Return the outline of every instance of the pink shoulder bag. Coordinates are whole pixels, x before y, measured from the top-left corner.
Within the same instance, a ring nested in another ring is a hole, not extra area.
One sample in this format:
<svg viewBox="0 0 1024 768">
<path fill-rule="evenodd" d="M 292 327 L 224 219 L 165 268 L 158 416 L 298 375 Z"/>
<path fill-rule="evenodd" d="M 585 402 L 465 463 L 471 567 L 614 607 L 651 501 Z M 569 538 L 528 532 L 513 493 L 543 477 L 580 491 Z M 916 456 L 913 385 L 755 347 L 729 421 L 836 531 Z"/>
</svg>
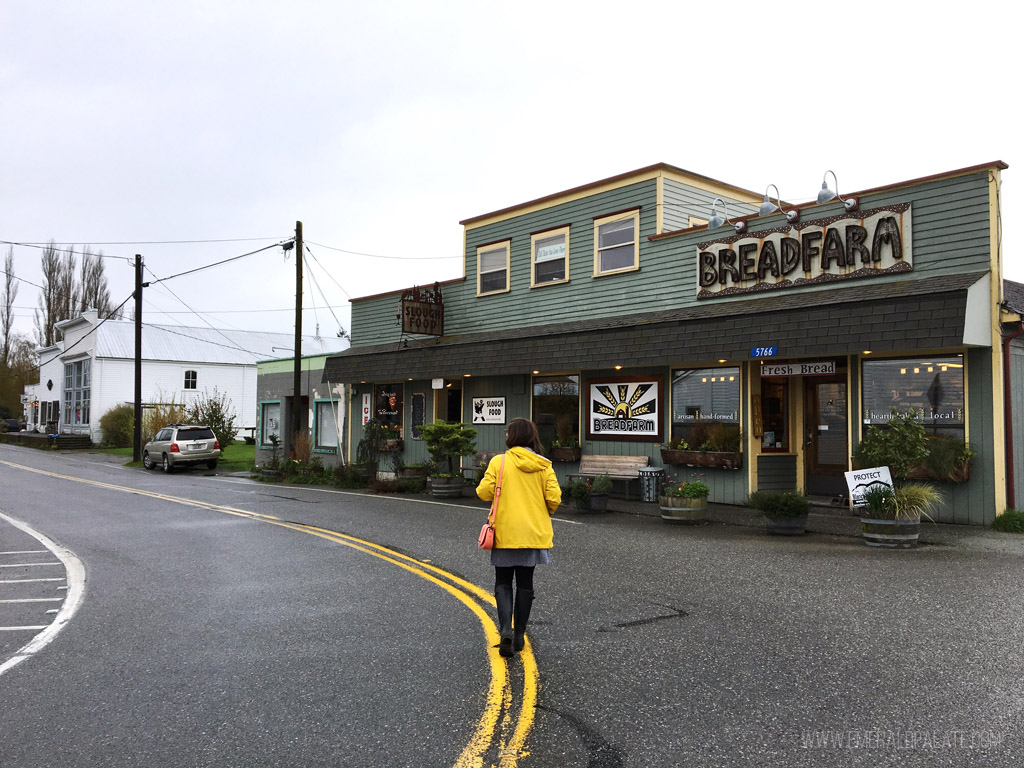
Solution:
<svg viewBox="0 0 1024 768">
<path fill-rule="evenodd" d="M 494 525 L 501 489 L 505 456 L 503 453 L 499 476 L 487 522 L 482 527 L 478 539 L 478 548 L 485 550 L 490 550 L 494 548 L 495 540 L 495 532 Z"/>
</svg>

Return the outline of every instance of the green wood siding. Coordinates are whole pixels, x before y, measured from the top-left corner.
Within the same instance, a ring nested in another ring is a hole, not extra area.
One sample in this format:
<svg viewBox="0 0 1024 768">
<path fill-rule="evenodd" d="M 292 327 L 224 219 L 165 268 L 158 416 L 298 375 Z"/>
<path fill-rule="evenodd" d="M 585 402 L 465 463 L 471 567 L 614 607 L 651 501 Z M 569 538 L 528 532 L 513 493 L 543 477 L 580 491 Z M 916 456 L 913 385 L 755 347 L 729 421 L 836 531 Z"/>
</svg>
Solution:
<svg viewBox="0 0 1024 768">
<path fill-rule="evenodd" d="M 656 185 L 653 179 L 468 230 L 466 247 L 467 279 L 443 285 L 446 336 L 516 327 L 524 327 L 564 321 L 677 308 L 696 304 L 696 256 L 698 243 L 708 240 L 707 229 L 655 241 L 646 240 L 656 228 Z M 861 209 L 908 201 L 912 204 L 914 272 L 871 278 L 877 281 L 913 280 L 937 275 L 987 270 L 990 264 L 987 173 L 978 173 L 864 196 L 860 202 Z M 640 270 L 593 278 L 593 218 L 641 205 Z M 530 233 L 565 225 L 570 225 L 570 282 L 530 289 Z M 399 341 L 400 292 L 353 302 L 353 347 Z M 476 246 L 511 237 L 511 291 L 483 297 L 476 297 Z M 807 224 L 841 212 L 840 202 L 803 209 L 802 220 Z M 837 282 L 788 290 L 802 292 L 812 304 L 815 292 L 841 290 L 851 283 Z M 706 216 L 711 206 L 706 194 L 690 190 L 695 215 Z M 780 225 L 780 215 L 750 221 L 750 233 Z M 706 300 L 717 303 L 751 299 L 750 294 Z M 673 192 L 685 211 L 692 203 Z"/>
<path fill-rule="evenodd" d="M 780 455 L 762 454 L 757 457 L 758 463 L 758 491 L 775 491 L 784 492 L 797 490 L 797 455 Z"/>
<path fill-rule="evenodd" d="M 689 217 L 693 216 L 705 220 L 710 219 L 711 205 L 716 196 L 704 190 L 666 178 L 663 183 L 663 231 L 668 232 L 689 228 Z M 728 210 L 719 207 L 718 212 L 724 217 L 728 216 L 732 220 L 757 212 L 757 207 L 723 196 Z"/>
</svg>

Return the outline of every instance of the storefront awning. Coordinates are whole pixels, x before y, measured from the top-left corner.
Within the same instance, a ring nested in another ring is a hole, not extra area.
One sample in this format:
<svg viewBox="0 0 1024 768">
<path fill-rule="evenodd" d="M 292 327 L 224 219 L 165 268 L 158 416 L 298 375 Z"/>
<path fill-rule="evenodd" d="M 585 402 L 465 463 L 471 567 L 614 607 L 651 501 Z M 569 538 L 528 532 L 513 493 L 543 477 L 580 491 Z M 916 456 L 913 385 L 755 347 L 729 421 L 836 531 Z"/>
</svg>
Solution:
<svg viewBox="0 0 1024 768">
<path fill-rule="evenodd" d="M 353 349 L 327 359 L 323 381 L 337 383 L 520 374 L 532 371 L 595 370 L 620 365 L 627 368 L 748 359 L 753 347 L 777 346 L 779 357 L 806 357 L 854 354 L 868 349 L 876 353 L 963 346 L 968 288 L 986 275 L 985 271 L 913 280 L 877 282 L 869 281 L 842 290 L 805 292 L 792 290 L 757 299 L 709 302 L 682 309 L 433 339 L 408 339 L 391 344 Z"/>
</svg>

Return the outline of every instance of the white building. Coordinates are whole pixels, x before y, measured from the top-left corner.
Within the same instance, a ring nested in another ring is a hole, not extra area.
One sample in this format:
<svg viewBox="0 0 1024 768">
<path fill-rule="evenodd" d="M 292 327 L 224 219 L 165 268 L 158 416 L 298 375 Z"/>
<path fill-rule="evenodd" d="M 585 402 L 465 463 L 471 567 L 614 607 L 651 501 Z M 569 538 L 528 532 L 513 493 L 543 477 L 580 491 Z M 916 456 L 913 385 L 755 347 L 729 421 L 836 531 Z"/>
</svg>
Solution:
<svg viewBox="0 0 1024 768">
<path fill-rule="evenodd" d="M 76 318 L 56 324 L 62 339 L 53 346 L 36 349 L 40 365 L 40 383 L 26 387 L 26 420 L 31 431 L 89 434 L 94 442 L 102 441 L 99 419 L 113 406 L 134 401 L 135 321 L 101 320 L 93 309 Z M 295 334 L 144 324 L 142 336 L 142 403 L 187 403 L 197 396 L 215 390 L 228 396 L 236 415 L 236 424 L 247 431 L 257 425 L 257 361 L 292 355 Z M 342 351 L 349 345 L 345 339 L 303 336 L 302 353 L 307 355 Z"/>
</svg>

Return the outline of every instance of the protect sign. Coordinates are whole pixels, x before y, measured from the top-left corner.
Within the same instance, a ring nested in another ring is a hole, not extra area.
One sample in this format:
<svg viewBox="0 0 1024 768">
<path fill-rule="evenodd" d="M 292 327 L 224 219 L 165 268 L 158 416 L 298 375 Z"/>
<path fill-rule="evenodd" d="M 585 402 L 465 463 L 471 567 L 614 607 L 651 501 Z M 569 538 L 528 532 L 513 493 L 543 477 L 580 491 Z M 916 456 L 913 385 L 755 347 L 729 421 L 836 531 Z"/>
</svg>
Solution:
<svg viewBox="0 0 1024 768">
<path fill-rule="evenodd" d="M 863 494 L 872 488 L 882 485 L 892 488 L 893 482 L 889 468 L 885 466 L 844 472 L 851 500 L 855 508 L 868 506 Z"/>
</svg>

